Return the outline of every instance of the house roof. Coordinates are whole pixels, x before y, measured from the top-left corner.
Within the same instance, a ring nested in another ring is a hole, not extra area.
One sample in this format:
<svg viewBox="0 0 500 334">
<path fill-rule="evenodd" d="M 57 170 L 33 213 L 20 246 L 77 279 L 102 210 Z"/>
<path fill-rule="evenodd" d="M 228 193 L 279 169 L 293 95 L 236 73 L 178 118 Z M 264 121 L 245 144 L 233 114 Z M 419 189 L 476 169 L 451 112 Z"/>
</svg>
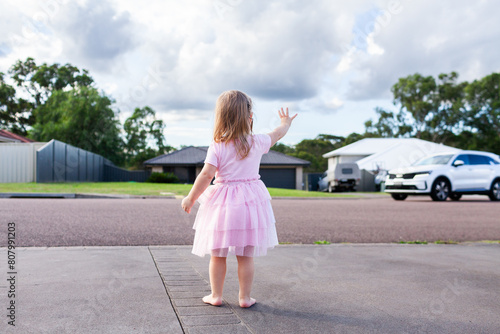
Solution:
<svg viewBox="0 0 500 334">
<path fill-rule="evenodd" d="M 145 161 L 143 164 L 148 165 L 175 165 L 198 164 L 202 164 L 205 158 L 207 153 L 208 147 L 199 147 L 189 146 L 173 152 L 158 156 L 154 158 Z"/>
<path fill-rule="evenodd" d="M 0 142 L 18 142 L 27 143 L 36 142 L 33 140 L 20 135 L 15 134 L 6 130 L 4 130 L 0 129 Z"/>
<path fill-rule="evenodd" d="M 404 141 L 419 140 L 417 139 L 395 138 L 365 138 L 330 152 L 323 154 L 323 158 L 327 158 L 344 155 L 363 155 L 368 156 L 380 152 L 384 151 L 392 146 L 396 145 Z"/>
<path fill-rule="evenodd" d="M 179 150 L 150 159 L 144 162 L 144 165 L 203 165 L 207 154 L 208 146 L 190 146 Z M 261 165 L 270 165 L 281 166 L 285 165 L 292 166 L 309 166 L 311 162 L 271 150 L 268 153 L 263 155 L 261 161 Z"/>
<path fill-rule="evenodd" d="M 375 171 L 381 169 L 387 170 L 395 168 L 407 166 L 426 156 L 438 153 L 451 152 L 456 152 L 460 149 L 415 138 L 367 138 L 328 153 L 322 156 L 326 158 L 340 156 L 363 156 L 356 162 L 360 169 Z"/>
<path fill-rule="evenodd" d="M 398 143 L 383 151 L 376 153 L 357 161 L 357 163 L 360 169 L 372 170 L 374 171 L 380 169 L 389 170 L 395 168 L 404 167 L 408 166 L 421 159 L 427 156 L 439 153 L 455 153 L 462 150 L 441 144 L 416 139 Z"/>
<path fill-rule="evenodd" d="M 263 155 L 261 161 L 261 165 L 286 165 L 303 166 L 305 167 L 311 165 L 310 161 L 309 161 L 291 156 L 285 154 L 277 151 L 269 150 L 269 152 Z"/>
</svg>

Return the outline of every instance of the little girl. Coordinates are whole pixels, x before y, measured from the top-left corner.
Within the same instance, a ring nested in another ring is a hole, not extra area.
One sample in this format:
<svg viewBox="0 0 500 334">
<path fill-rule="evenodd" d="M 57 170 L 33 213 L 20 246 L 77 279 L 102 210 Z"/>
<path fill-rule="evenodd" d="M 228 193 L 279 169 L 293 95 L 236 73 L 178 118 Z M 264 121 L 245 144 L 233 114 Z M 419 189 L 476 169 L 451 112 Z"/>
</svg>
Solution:
<svg viewBox="0 0 500 334">
<path fill-rule="evenodd" d="M 226 272 L 226 258 L 228 254 L 235 254 L 238 262 L 239 294 L 239 305 L 244 308 L 252 306 L 256 302 L 250 295 L 254 273 L 253 257 L 266 255 L 268 250 L 278 244 L 273 211 L 270 203 L 271 197 L 258 173 L 262 155 L 268 152 L 273 145 L 286 134 L 293 120 L 297 115 L 289 117 L 288 109 L 278 111 L 281 123 L 276 129 L 267 134 L 252 134 L 253 122 L 252 101 L 247 95 L 239 91 L 232 90 L 222 93 L 217 100 L 215 112 L 215 123 L 212 142 L 209 146 L 203 168 L 197 177 L 189 194 L 182 200 L 182 207 L 188 214 L 197 199 L 200 204 L 194 223 L 195 234 L 192 253 L 203 257 L 206 253 L 211 255 L 209 270 L 211 293 L 203 298 L 204 302 L 216 306 L 221 305 L 224 281 Z M 215 175 L 214 185 L 209 184 Z"/>
</svg>

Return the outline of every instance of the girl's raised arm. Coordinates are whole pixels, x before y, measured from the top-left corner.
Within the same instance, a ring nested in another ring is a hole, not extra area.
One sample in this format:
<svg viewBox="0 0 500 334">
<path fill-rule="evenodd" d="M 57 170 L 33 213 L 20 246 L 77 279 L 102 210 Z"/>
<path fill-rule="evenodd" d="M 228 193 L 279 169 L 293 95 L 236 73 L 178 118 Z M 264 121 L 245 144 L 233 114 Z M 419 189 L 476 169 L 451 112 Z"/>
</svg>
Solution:
<svg viewBox="0 0 500 334">
<path fill-rule="evenodd" d="M 289 112 L 287 107 L 285 112 L 282 107 L 281 110 L 278 111 L 280 119 L 281 119 L 281 123 L 278 127 L 268 134 L 271 138 L 271 147 L 283 137 L 286 135 L 291 124 L 294 119 L 298 114 L 296 114 L 292 117 L 289 116 Z"/>
</svg>

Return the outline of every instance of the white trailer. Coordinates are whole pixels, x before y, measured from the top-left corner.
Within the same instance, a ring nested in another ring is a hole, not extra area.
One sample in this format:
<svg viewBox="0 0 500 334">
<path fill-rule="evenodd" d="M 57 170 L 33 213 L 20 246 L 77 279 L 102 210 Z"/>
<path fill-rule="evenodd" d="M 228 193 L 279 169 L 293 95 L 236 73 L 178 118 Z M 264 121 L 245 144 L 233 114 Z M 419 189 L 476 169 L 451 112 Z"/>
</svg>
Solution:
<svg viewBox="0 0 500 334">
<path fill-rule="evenodd" d="M 318 190 L 331 192 L 336 191 L 354 191 L 359 183 L 361 178 L 361 173 L 357 163 L 337 163 L 334 169 L 330 169 L 325 172 L 321 178 L 318 183 Z"/>
</svg>

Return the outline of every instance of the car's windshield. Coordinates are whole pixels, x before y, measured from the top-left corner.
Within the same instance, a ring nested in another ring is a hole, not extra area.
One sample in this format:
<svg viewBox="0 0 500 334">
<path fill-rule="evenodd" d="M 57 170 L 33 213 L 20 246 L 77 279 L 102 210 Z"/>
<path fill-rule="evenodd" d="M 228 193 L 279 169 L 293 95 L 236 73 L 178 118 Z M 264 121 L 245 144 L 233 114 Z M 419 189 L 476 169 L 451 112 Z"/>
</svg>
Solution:
<svg viewBox="0 0 500 334">
<path fill-rule="evenodd" d="M 446 155 L 438 155 L 424 158 L 414 163 L 414 166 L 431 165 L 442 165 L 447 164 L 453 155 L 454 154 L 450 154 Z"/>
</svg>

